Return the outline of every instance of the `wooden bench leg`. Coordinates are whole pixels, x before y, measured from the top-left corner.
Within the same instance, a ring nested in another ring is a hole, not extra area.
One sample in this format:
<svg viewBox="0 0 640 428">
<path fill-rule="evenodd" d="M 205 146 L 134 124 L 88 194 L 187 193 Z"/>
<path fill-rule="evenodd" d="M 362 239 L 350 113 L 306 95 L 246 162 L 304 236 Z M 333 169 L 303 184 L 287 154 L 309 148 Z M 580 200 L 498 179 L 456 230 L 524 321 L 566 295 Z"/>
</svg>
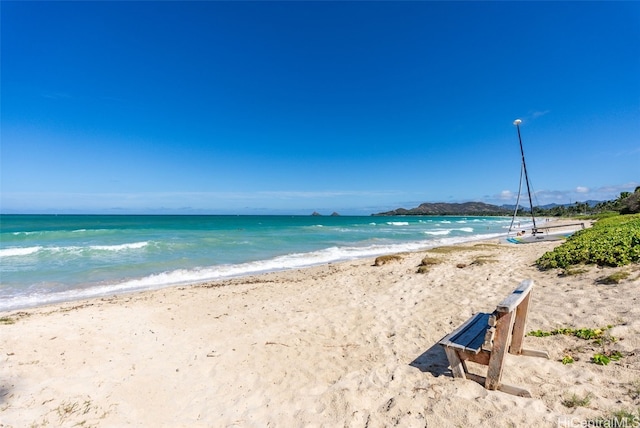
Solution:
<svg viewBox="0 0 640 428">
<path fill-rule="evenodd" d="M 514 323 L 511 342 L 509 349 L 509 353 L 517 355 L 530 356 L 539 357 L 549 359 L 549 354 L 545 351 L 532 350 L 523 348 L 523 345 L 530 298 L 532 294 L 529 294 L 516 309 L 516 317 Z"/>
<path fill-rule="evenodd" d="M 511 343 L 509 349 L 509 353 L 518 355 L 521 354 L 524 338 L 530 298 L 531 294 L 529 293 L 526 297 L 516 309 L 516 315 L 514 323 Z"/>
<path fill-rule="evenodd" d="M 464 361 L 460 359 L 457 353 L 454 349 L 448 347 L 444 347 L 452 372 L 454 377 L 466 379 L 466 375 L 467 369 L 466 365 Z"/>
<path fill-rule="evenodd" d="M 511 333 L 513 326 L 513 318 L 514 312 L 507 312 L 509 313 L 500 314 L 497 322 L 493 345 L 489 362 L 485 386 L 488 390 L 495 390 L 499 387 L 507 351 L 509 346 Z"/>
</svg>

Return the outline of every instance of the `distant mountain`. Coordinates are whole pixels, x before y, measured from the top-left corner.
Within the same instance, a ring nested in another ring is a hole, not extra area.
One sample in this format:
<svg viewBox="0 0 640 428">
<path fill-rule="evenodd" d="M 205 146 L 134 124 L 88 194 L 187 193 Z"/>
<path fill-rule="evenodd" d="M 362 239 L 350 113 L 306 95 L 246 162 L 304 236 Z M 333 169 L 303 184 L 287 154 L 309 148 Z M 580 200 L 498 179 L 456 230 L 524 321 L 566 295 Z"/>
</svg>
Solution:
<svg viewBox="0 0 640 428">
<path fill-rule="evenodd" d="M 480 202 L 469 202 L 465 203 L 424 203 L 415 208 L 408 209 L 400 208 L 390 211 L 372 215 L 376 216 L 419 215 L 476 215 L 480 216 L 493 215 L 510 215 L 512 210 L 506 208 Z"/>
</svg>

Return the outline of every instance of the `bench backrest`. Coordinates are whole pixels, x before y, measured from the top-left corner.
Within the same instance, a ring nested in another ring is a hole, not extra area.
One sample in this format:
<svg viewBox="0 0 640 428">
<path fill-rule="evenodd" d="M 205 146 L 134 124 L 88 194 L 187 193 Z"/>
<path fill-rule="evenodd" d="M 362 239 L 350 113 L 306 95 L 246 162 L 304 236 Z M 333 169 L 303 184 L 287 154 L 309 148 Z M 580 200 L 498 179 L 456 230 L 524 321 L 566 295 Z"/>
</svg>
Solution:
<svg viewBox="0 0 640 428">
<path fill-rule="evenodd" d="M 517 308 L 518 306 L 528 295 L 530 293 L 534 283 L 530 278 L 526 280 L 522 281 L 516 289 L 499 304 L 497 305 L 496 310 L 499 312 L 506 313 L 511 312 Z"/>
</svg>

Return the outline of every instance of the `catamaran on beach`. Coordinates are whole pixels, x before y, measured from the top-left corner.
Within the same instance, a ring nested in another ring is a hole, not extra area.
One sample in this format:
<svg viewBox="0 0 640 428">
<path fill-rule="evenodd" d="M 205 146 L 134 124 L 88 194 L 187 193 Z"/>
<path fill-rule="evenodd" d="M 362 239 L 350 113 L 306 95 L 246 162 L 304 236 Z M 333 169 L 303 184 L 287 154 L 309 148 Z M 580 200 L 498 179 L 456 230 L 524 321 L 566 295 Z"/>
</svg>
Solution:
<svg viewBox="0 0 640 428">
<path fill-rule="evenodd" d="M 585 228 L 584 222 L 572 223 L 563 222 L 556 224 L 541 226 L 536 222 L 531 187 L 527 170 L 520 129 L 521 119 L 516 119 L 513 123 L 517 128 L 521 157 L 521 171 L 520 176 L 519 189 L 511 224 L 509 228 L 508 242 L 519 244 L 522 243 L 531 243 L 543 241 L 548 241 L 563 240 L 570 236 L 578 230 Z M 523 178 L 526 185 L 532 224 L 529 230 L 514 226 L 520 205 L 519 205 L 522 192 Z"/>
</svg>

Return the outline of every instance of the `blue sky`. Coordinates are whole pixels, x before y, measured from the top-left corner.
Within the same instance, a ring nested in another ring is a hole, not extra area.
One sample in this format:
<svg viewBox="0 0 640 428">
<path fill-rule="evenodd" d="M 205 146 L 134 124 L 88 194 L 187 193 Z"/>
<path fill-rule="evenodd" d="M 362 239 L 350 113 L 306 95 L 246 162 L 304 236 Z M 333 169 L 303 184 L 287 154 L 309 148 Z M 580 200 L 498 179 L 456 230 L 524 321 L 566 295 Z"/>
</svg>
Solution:
<svg viewBox="0 0 640 428">
<path fill-rule="evenodd" d="M 533 189 L 539 204 L 612 199 L 640 184 L 640 4 L 636 2 L 154 2 L 1 2 L 1 187 L 0 212 L 178 213 L 303 214 L 312 213 L 366 214 L 428 202 L 482 201 L 501 205 L 515 202 L 520 170 L 517 133 L 512 120 L 519 118 Z"/>
</svg>

